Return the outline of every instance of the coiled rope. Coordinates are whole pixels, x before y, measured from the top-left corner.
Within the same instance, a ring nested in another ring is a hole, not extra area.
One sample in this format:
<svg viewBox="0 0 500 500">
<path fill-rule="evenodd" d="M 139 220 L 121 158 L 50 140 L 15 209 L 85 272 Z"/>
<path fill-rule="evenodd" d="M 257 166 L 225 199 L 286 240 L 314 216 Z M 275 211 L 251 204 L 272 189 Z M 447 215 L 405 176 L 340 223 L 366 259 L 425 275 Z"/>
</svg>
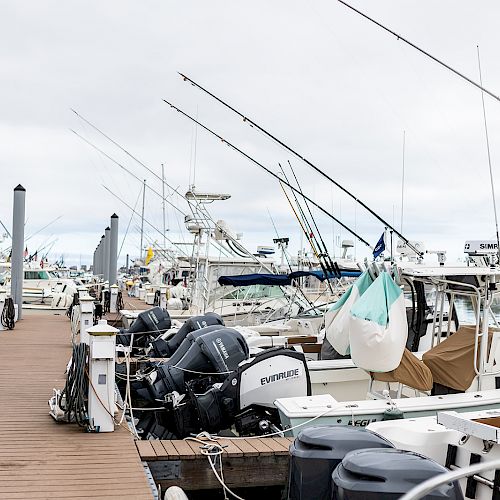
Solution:
<svg viewBox="0 0 500 500">
<path fill-rule="evenodd" d="M 13 299 L 9 297 L 5 301 L 0 320 L 3 327 L 10 330 L 14 329 L 15 325 L 15 309 Z"/>
</svg>

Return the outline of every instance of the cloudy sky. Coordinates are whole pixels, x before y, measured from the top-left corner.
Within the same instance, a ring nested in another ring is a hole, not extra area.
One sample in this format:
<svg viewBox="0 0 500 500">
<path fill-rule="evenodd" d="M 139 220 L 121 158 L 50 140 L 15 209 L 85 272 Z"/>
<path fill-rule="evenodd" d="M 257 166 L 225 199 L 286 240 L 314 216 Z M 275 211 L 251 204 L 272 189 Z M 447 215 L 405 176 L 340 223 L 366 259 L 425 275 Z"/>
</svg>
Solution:
<svg viewBox="0 0 500 500">
<path fill-rule="evenodd" d="M 161 182 L 71 112 L 74 108 L 159 175 L 163 162 L 168 183 L 184 192 L 193 181 L 198 190 L 230 193 L 232 198 L 209 207 L 214 219 L 225 219 L 236 232 L 242 232 L 250 250 L 261 244 L 270 244 L 275 236 L 270 213 L 280 236 L 290 236 L 292 253 L 300 247 L 300 230 L 277 182 L 222 143 L 200 130 L 161 101 L 164 97 L 196 117 L 274 171 L 290 159 L 304 191 L 374 245 L 384 226 L 317 174 L 177 76 L 180 70 L 223 98 L 307 157 L 386 219 L 400 228 L 403 140 L 406 135 L 403 233 L 411 239 L 424 241 L 428 249 L 446 249 L 451 257 L 460 257 L 465 239 L 491 238 L 495 231 L 480 91 L 335 1 L 131 1 L 0 1 L 0 221 L 11 227 L 12 189 L 20 182 L 27 190 L 27 236 L 61 215 L 61 219 L 28 241 L 30 251 L 56 240 L 50 257 L 65 255 L 66 262 L 87 264 L 113 211 L 120 216 L 120 244 L 130 220 L 130 210 L 103 188 L 103 184 L 133 207 L 140 196 L 141 183 L 83 142 L 70 129 L 75 130 L 159 191 Z M 496 1 L 422 0 L 352 0 L 352 4 L 472 78 L 479 80 L 476 45 L 480 46 L 484 86 L 500 95 L 500 68 L 498 61 L 500 5 Z M 494 175 L 499 180 L 500 102 L 485 98 Z M 349 235 L 315 210 L 322 236 L 330 246 Z M 147 190 L 145 215 L 155 227 L 162 228 L 161 200 Z M 121 254 L 139 255 L 139 220 L 134 217 Z M 187 242 L 180 214 L 168 208 L 169 239 Z M 187 205 L 174 194 L 169 199 L 187 214 Z M 145 241 L 163 239 L 148 226 Z M 367 255 L 364 245 L 356 243 L 356 256 Z"/>
</svg>

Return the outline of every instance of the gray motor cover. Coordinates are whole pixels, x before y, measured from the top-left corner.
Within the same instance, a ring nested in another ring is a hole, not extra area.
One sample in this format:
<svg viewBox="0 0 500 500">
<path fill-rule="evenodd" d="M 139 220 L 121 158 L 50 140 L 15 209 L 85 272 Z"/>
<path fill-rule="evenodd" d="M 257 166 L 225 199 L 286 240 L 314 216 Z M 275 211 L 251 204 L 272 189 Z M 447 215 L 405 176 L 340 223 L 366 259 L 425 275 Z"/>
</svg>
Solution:
<svg viewBox="0 0 500 500">
<path fill-rule="evenodd" d="M 348 453 L 332 474 L 332 498 L 340 500 L 396 500 L 417 485 L 437 475 L 449 472 L 446 468 L 429 458 L 414 452 L 392 449 L 363 449 Z M 428 500 L 437 500 L 448 499 L 463 500 L 463 495 L 458 482 L 443 484 L 422 498 Z"/>
<path fill-rule="evenodd" d="M 348 452 L 362 448 L 393 448 L 392 444 L 384 438 L 373 432 L 361 427 L 340 425 L 330 426 L 312 426 L 301 431 L 290 448 L 289 499 L 293 500 L 318 499 L 331 499 L 331 482 L 332 472 Z"/>
</svg>

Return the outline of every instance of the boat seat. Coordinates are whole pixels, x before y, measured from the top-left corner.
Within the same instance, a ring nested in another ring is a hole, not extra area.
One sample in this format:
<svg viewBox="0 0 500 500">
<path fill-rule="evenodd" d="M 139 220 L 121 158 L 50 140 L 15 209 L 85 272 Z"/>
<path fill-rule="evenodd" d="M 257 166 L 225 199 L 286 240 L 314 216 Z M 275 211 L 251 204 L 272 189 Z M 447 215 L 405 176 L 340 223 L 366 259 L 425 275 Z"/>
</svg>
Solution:
<svg viewBox="0 0 500 500">
<path fill-rule="evenodd" d="M 371 379 L 369 392 L 371 392 L 372 382 L 375 381 L 390 383 L 399 383 L 400 387 L 397 393 L 400 393 L 403 385 L 421 392 L 430 391 L 433 387 L 433 378 L 431 370 L 419 359 L 411 352 L 407 349 L 405 349 L 399 366 L 395 369 L 388 372 L 370 372 Z"/>
</svg>

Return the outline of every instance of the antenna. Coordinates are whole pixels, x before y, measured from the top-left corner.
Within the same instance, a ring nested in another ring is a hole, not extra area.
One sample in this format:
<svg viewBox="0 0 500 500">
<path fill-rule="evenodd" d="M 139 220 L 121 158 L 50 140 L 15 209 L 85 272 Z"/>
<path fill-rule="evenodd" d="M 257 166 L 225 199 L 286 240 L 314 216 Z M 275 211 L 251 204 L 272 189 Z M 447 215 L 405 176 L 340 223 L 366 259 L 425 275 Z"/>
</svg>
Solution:
<svg viewBox="0 0 500 500">
<path fill-rule="evenodd" d="M 405 130 L 403 130 L 403 138 L 402 159 L 402 174 L 401 195 L 401 218 L 400 231 L 402 234 L 403 230 L 403 226 L 404 204 L 404 193 L 405 171 Z"/>
<path fill-rule="evenodd" d="M 497 246 L 497 250 L 498 262 L 500 262 L 500 244 L 499 229 L 494 186 L 492 168 L 488 131 L 486 115 L 484 97 L 484 91 L 482 91 L 481 94 L 483 115 L 485 132 L 486 143 L 488 160 L 490 180 L 492 197 L 494 213 L 496 234 Z M 477 49 L 478 65 L 480 82 L 482 87 L 482 74 L 481 67 L 479 46 L 477 44 Z"/>
</svg>

